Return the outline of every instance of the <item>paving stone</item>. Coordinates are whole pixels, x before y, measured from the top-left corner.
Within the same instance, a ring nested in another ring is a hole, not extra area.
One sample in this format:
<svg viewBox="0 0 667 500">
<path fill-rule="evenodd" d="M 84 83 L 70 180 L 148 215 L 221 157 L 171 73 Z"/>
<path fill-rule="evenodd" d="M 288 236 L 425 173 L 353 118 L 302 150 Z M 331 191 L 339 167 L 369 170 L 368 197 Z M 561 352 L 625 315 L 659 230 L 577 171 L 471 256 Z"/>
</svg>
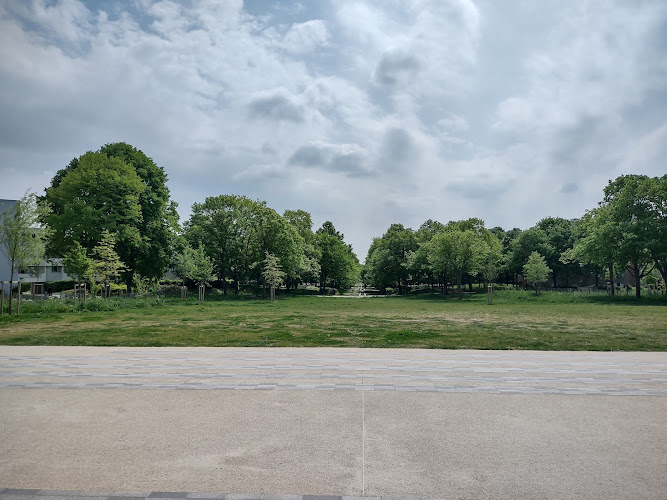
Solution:
<svg viewBox="0 0 667 500">
<path fill-rule="evenodd" d="M 221 500 L 225 499 L 226 493 L 189 493 L 186 498 L 190 499 L 211 500 Z"/>
</svg>

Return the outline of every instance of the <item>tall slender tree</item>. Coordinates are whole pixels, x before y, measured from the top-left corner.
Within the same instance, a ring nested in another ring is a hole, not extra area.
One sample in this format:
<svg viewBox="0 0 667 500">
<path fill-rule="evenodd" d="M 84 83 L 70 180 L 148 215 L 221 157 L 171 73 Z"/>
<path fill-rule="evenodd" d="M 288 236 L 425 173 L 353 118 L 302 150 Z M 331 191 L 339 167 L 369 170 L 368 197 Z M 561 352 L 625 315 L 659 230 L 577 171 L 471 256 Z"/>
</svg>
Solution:
<svg viewBox="0 0 667 500">
<path fill-rule="evenodd" d="M 39 212 L 36 194 L 27 191 L 22 198 L 11 208 L 0 215 L 0 250 L 6 257 L 10 267 L 10 290 L 14 275 L 21 268 L 29 268 L 38 264 L 44 256 L 44 246 L 40 229 L 38 228 Z M 12 308 L 12 296 L 10 292 L 9 301 L 9 309 L 10 315 Z"/>
</svg>

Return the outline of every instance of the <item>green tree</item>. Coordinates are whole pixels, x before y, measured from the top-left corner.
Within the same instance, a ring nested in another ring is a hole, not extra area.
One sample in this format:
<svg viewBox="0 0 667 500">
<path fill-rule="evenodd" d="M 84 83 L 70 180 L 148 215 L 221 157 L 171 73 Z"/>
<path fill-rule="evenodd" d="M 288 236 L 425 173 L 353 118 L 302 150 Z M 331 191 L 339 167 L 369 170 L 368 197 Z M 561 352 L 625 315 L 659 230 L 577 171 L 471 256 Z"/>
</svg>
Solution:
<svg viewBox="0 0 667 500">
<path fill-rule="evenodd" d="M 554 288 L 558 286 L 558 279 L 564 279 L 567 287 L 569 285 L 569 280 L 574 277 L 580 274 L 581 270 L 577 263 L 564 262 L 560 260 L 561 255 L 570 248 L 573 248 L 577 236 L 575 222 L 565 219 L 557 217 L 546 217 L 538 222 L 536 227 L 542 230 L 547 237 L 548 245 L 546 248 L 549 253 L 544 255 L 548 266 L 552 269 L 552 278 Z"/>
<path fill-rule="evenodd" d="M 226 294 L 228 280 L 233 281 L 235 294 L 239 289 L 239 283 L 244 280 L 255 279 L 262 281 L 262 265 L 267 251 L 279 258 L 283 269 L 291 279 L 295 279 L 304 267 L 304 257 L 302 240 L 296 228 L 263 201 L 249 199 L 243 196 L 229 195 L 221 195 L 216 197 L 207 197 L 204 203 L 195 203 L 192 208 L 192 215 L 185 225 L 185 236 L 192 247 L 202 245 L 214 264 L 216 272 L 223 282 L 223 287 Z"/>
<path fill-rule="evenodd" d="M 93 258 L 91 269 L 92 274 L 96 282 L 107 285 L 119 277 L 121 273 L 126 269 L 124 264 L 115 250 L 115 237 L 108 230 L 104 230 L 101 235 L 99 243 L 94 247 L 92 252 Z"/>
<path fill-rule="evenodd" d="M 415 238 L 417 245 L 417 249 L 409 254 L 408 259 L 408 269 L 413 279 L 420 283 L 427 282 L 431 287 L 434 279 L 434 271 L 428 260 L 428 244 L 435 235 L 443 231 L 445 227 L 442 223 L 429 219 L 423 223 L 415 233 Z M 445 279 L 441 277 L 441 282 Z"/>
<path fill-rule="evenodd" d="M 234 293 L 238 293 L 240 281 L 248 279 L 250 266 L 252 262 L 253 213 L 255 205 L 259 203 L 243 196 L 229 195 L 222 195 L 215 197 L 207 197 L 203 203 L 193 203 L 191 216 L 185 225 L 185 237 L 192 247 L 203 246 L 207 254 L 214 264 L 215 271 L 223 283 L 223 292 L 227 294 L 227 281 L 232 280 L 234 288 Z"/>
<path fill-rule="evenodd" d="M 85 250 L 78 241 L 74 241 L 69 251 L 64 255 L 63 264 L 66 273 L 74 278 L 78 282 L 90 282 L 93 262 L 87 255 Z"/>
<path fill-rule="evenodd" d="M 155 279 L 162 277 L 171 260 L 178 224 L 178 217 L 175 203 L 170 200 L 166 173 L 141 151 L 125 143 L 106 144 L 96 153 L 89 152 L 71 161 L 69 165 L 54 176 L 45 198 L 52 212 L 45 219 L 46 224 L 53 229 L 47 248 L 50 256 L 60 256 L 67 252 L 73 241 L 78 241 L 89 253 L 98 242 L 102 231 L 107 230 L 117 235 L 116 250 L 126 264 L 125 281 L 130 293 L 132 289 L 133 276 L 136 271 L 145 277 Z"/>
<path fill-rule="evenodd" d="M 489 229 L 500 242 L 502 249 L 501 251 L 502 257 L 498 265 L 498 272 L 503 277 L 506 284 L 513 282 L 515 283 L 516 273 L 512 261 L 512 255 L 511 248 L 515 239 L 522 233 L 521 229 L 516 228 L 506 231 L 499 226 Z"/>
<path fill-rule="evenodd" d="M 285 210 L 283 216 L 287 222 L 295 228 L 301 238 L 300 243 L 302 245 L 303 261 L 294 279 L 287 278 L 287 288 L 290 289 L 290 282 L 294 283 L 301 282 L 313 283 L 317 281 L 321 272 L 319 261 L 321 257 L 321 253 L 316 243 L 316 239 L 315 234 L 312 230 L 312 219 L 310 213 L 303 210 Z"/>
<path fill-rule="evenodd" d="M 537 252 L 533 251 L 530 255 L 526 263 L 523 267 L 523 273 L 526 279 L 527 283 L 535 286 L 536 294 L 539 294 L 539 284 L 547 280 L 551 271 L 546 262 L 545 258 Z"/>
<path fill-rule="evenodd" d="M 532 252 L 536 251 L 542 255 L 555 253 L 549 243 L 549 240 L 546 233 L 538 227 L 532 227 L 521 232 L 511 241 L 509 252 L 506 256 L 506 269 L 515 276 L 515 284 L 517 275 L 522 273 L 523 266 L 528 259 Z"/>
<path fill-rule="evenodd" d="M 667 283 L 667 174 L 660 177 L 653 178 L 645 184 L 645 188 L 647 203 L 647 210 L 649 217 L 649 225 L 653 228 L 654 236 L 648 243 L 648 248 L 656 266 L 662 277 L 663 282 Z"/>
<path fill-rule="evenodd" d="M 610 241 L 606 242 L 616 246 L 617 261 L 626 266 L 633 276 L 635 281 L 636 298 L 641 298 L 641 280 L 651 272 L 656 265 L 663 268 L 667 254 L 667 230 L 665 230 L 667 201 L 665 200 L 667 176 L 660 178 L 651 178 L 641 175 L 627 175 L 616 178 L 605 187 L 603 199 L 598 210 L 604 215 L 602 220 L 598 218 L 598 222 L 608 222 L 606 229 L 610 231 Z"/>
<path fill-rule="evenodd" d="M 613 219 L 609 207 L 602 206 L 587 212 L 579 221 L 578 225 L 580 236 L 575 242 L 573 247 L 565 251 L 561 256 L 561 260 L 568 263 L 577 263 L 594 268 L 602 267 L 607 268 L 611 287 L 611 295 L 615 294 L 614 280 L 615 276 L 615 270 L 617 266 L 625 267 L 619 248 L 616 244 L 617 232 L 616 224 Z"/>
<path fill-rule="evenodd" d="M 279 259 L 275 256 L 267 251 L 265 254 L 265 258 L 263 268 L 262 275 L 265 281 L 271 287 L 271 299 L 273 302 L 275 295 L 275 289 L 280 287 L 286 277 L 286 273 L 281 270 Z"/>
<path fill-rule="evenodd" d="M 214 270 L 214 266 L 211 260 L 206 254 L 201 243 L 195 250 L 187 245 L 175 256 L 174 269 L 175 273 L 184 280 L 190 281 L 196 285 L 209 285 L 216 277 Z"/>
<path fill-rule="evenodd" d="M 357 257 L 352 250 L 351 246 L 344 243 L 344 235 L 338 232 L 330 221 L 326 221 L 321 228 L 316 231 L 316 243 L 320 252 L 320 288 L 322 292 L 328 286 L 340 289 L 348 289 L 355 284 L 359 277 L 359 265 Z"/>
<path fill-rule="evenodd" d="M 392 224 L 384 235 L 380 238 L 376 238 L 371 246 L 366 260 L 365 269 L 366 277 L 374 284 L 383 288 L 387 286 L 398 286 L 400 293 L 408 291 L 409 267 L 411 255 L 418 247 L 414 232 L 400 224 Z"/>
<path fill-rule="evenodd" d="M 435 270 L 448 279 L 453 278 L 457 285 L 459 299 L 462 299 L 462 283 L 464 274 L 477 271 L 480 263 L 481 248 L 475 234 L 472 230 L 463 230 L 451 228 L 434 236 L 429 244 L 429 261 Z"/>
<path fill-rule="evenodd" d="M 10 267 L 10 290 L 14 275 L 20 268 L 28 268 L 38 265 L 44 254 L 44 246 L 38 225 L 40 214 L 36 194 L 27 191 L 22 198 L 11 208 L 0 215 L 0 249 L 7 259 Z M 12 310 L 12 296 L 10 292 L 9 301 L 9 309 L 10 315 Z"/>
<path fill-rule="evenodd" d="M 462 299 L 462 285 L 464 276 L 472 277 L 477 274 L 488 276 L 494 274 L 501 257 L 501 244 L 491 231 L 485 228 L 482 220 L 475 218 L 453 222 L 446 225 L 443 231 L 435 235 L 428 244 L 428 257 L 433 269 L 447 279 L 454 279 L 458 289 L 459 299 Z"/>
</svg>

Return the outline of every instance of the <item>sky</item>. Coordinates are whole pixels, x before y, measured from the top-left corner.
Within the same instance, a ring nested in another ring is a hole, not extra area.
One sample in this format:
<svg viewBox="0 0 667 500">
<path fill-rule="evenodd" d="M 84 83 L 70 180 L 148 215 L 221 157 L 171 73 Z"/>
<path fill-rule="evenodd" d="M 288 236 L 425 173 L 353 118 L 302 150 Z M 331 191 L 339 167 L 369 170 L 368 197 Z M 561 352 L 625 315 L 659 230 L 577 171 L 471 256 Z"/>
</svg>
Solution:
<svg viewBox="0 0 667 500">
<path fill-rule="evenodd" d="M 428 218 L 444 222 L 479 217 L 489 226 L 529 228 L 546 216 L 573 218 L 596 206 L 608 181 L 624 174 L 664 175 L 667 171 L 667 3 L 663 0 L 432 0 L 333 0 L 329 1 L 209 0 L 0 0 L 0 199 L 18 199 L 28 188 L 41 195 L 55 173 L 75 158 L 107 143 L 124 141 L 142 150 L 167 172 L 172 199 L 178 203 L 182 223 L 188 218 L 192 204 L 224 193 L 264 200 L 281 214 L 286 209 L 302 209 L 312 213 L 315 229 L 329 219 L 363 261 L 373 237 L 381 236 L 393 222 L 416 229 Z"/>
</svg>

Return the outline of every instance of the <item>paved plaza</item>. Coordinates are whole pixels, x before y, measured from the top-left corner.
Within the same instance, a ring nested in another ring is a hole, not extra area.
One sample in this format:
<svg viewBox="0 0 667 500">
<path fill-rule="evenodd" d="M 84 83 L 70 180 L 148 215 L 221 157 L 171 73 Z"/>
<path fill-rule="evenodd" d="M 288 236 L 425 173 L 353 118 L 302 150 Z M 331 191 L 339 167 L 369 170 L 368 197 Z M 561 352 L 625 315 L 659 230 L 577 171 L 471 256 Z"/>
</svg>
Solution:
<svg viewBox="0 0 667 500">
<path fill-rule="evenodd" d="M 38 498 L 226 498 L 230 500 L 283 498 L 301 500 L 311 496 L 492 499 L 573 498 L 664 499 L 667 488 L 667 353 L 402 350 L 360 349 L 40 347 L 0 347 L 0 500 Z"/>
</svg>

